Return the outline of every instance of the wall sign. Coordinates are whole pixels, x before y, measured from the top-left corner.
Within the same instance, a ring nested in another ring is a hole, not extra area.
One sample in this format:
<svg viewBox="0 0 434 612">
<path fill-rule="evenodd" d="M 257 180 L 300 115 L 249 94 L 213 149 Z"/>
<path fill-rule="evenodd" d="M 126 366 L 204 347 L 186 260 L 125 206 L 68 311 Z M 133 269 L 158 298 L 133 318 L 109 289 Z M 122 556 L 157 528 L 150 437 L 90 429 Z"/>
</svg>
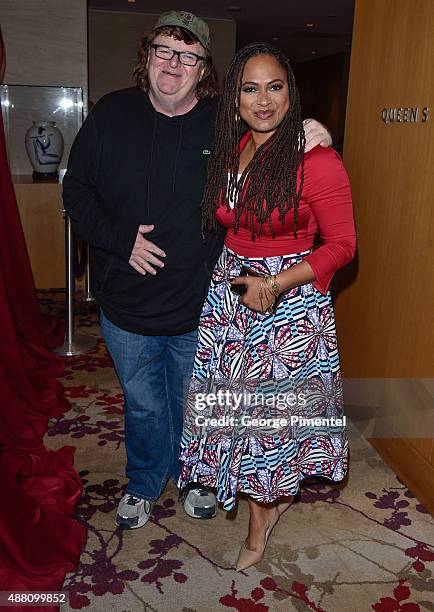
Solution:
<svg viewBox="0 0 434 612">
<path fill-rule="evenodd" d="M 383 108 L 380 113 L 381 119 L 386 125 L 390 123 L 423 123 L 427 122 L 429 118 L 430 108 L 428 107 L 417 107 L 409 107 Z"/>
</svg>

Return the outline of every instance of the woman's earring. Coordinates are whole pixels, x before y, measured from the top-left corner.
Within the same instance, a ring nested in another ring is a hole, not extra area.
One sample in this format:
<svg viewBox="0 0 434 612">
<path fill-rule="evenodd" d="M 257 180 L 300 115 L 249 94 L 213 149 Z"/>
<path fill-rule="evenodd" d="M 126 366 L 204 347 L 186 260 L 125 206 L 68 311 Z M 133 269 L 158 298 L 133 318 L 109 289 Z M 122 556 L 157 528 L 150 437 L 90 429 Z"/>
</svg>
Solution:
<svg viewBox="0 0 434 612">
<path fill-rule="evenodd" d="M 235 121 L 238 122 L 240 121 L 240 115 L 239 110 L 240 109 L 236 108 L 235 115 Z"/>
</svg>

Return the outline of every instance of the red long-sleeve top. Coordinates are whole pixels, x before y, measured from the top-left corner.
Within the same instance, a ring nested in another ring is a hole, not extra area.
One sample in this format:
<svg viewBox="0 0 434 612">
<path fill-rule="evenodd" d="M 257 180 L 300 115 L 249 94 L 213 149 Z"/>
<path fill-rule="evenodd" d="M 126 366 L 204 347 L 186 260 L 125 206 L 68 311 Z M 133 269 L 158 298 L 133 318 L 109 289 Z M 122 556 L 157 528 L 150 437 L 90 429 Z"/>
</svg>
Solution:
<svg viewBox="0 0 434 612">
<path fill-rule="evenodd" d="M 334 273 L 353 259 L 355 251 L 356 238 L 350 186 L 348 177 L 340 157 L 333 149 L 318 146 L 304 155 L 304 184 L 298 210 L 297 238 L 293 235 L 294 217 L 293 209 L 287 213 L 283 225 L 279 219 L 277 209 L 272 214 L 272 220 L 275 237 L 272 237 L 268 223 L 262 226 L 260 234 L 253 242 L 247 216 L 241 215 L 238 231 L 234 233 L 235 213 L 233 209 L 228 210 L 226 202 L 222 201 L 216 212 L 216 217 L 220 224 L 228 228 L 225 244 L 237 254 L 247 257 L 267 257 L 287 255 L 309 250 L 313 247 L 315 235 L 319 231 L 322 241 L 322 245 L 303 258 L 310 264 L 315 275 L 314 285 L 322 294 L 326 293 Z M 240 142 L 240 150 L 244 149 L 251 135 L 249 131 Z M 297 176 L 297 189 L 299 185 L 300 169 Z M 255 220 L 255 232 L 259 225 Z"/>
</svg>

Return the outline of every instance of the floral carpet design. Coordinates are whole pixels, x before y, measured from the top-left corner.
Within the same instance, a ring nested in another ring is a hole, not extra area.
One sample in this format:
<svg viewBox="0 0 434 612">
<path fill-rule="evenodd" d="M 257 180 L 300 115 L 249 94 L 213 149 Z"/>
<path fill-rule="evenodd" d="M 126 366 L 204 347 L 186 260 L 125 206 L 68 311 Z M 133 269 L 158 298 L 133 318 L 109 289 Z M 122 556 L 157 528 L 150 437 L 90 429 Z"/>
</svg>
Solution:
<svg viewBox="0 0 434 612">
<path fill-rule="evenodd" d="M 63 381 L 72 407 L 61 419 L 51 421 L 45 440 L 47 447 L 55 449 L 68 444 L 75 447 L 75 465 L 83 480 L 84 493 L 77 508 L 77 518 L 88 526 L 88 541 L 76 570 L 67 576 L 64 587 L 70 594 L 69 606 L 62 606 L 62 610 L 76 610 L 128 612 L 144 611 L 193 612 L 236 611 L 243 612 L 294 611 L 339 612 L 401 612 L 434 611 L 434 521 L 424 508 L 366 441 L 353 433 L 350 446 L 351 452 L 349 479 L 344 486 L 322 481 L 306 481 L 299 497 L 282 517 L 271 536 L 264 560 L 256 567 L 239 574 L 232 568 L 246 534 L 248 511 L 246 499 L 241 499 L 233 512 L 227 515 L 222 509 L 212 521 L 199 521 L 188 517 L 177 499 L 177 490 L 171 482 L 154 508 L 150 522 L 139 530 L 123 531 L 114 526 L 114 515 L 124 487 L 123 398 L 109 355 L 99 334 L 98 311 L 95 305 L 77 304 L 76 321 L 80 331 L 99 337 L 97 347 L 86 354 L 67 359 Z M 49 312 L 62 314 L 64 295 L 60 292 L 40 291 L 42 307 Z"/>
</svg>

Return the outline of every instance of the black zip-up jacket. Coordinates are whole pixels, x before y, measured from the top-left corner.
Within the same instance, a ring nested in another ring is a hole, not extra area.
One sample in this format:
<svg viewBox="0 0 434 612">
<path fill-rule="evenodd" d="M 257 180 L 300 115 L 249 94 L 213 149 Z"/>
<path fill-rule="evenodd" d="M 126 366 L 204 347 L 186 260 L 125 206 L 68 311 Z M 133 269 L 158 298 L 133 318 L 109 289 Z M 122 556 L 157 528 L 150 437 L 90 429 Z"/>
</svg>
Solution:
<svg viewBox="0 0 434 612">
<path fill-rule="evenodd" d="M 99 101 L 88 115 L 73 144 L 63 185 L 64 205 L 77 235 L 91 245 L 91 291 L 110 321 L 124 330 L 145 335 L 175 335 L 189 332 L 196 328 L 212 270 L 221 251 L 222 236 L 202 238 L 200 208 L 212 141 L 217 103 L 215 99 L 199 101 L 192 110 L 181 116 L 169 117 L 156 111 L 145 92 L 136 87 L 107 94 Z M 156 276 L 139 274 L 128 263 L 140 224 L 153 224 L 156 228 L 144 236 L 166 252 L 163 269 L 157 268 Z"/>
</svg>

